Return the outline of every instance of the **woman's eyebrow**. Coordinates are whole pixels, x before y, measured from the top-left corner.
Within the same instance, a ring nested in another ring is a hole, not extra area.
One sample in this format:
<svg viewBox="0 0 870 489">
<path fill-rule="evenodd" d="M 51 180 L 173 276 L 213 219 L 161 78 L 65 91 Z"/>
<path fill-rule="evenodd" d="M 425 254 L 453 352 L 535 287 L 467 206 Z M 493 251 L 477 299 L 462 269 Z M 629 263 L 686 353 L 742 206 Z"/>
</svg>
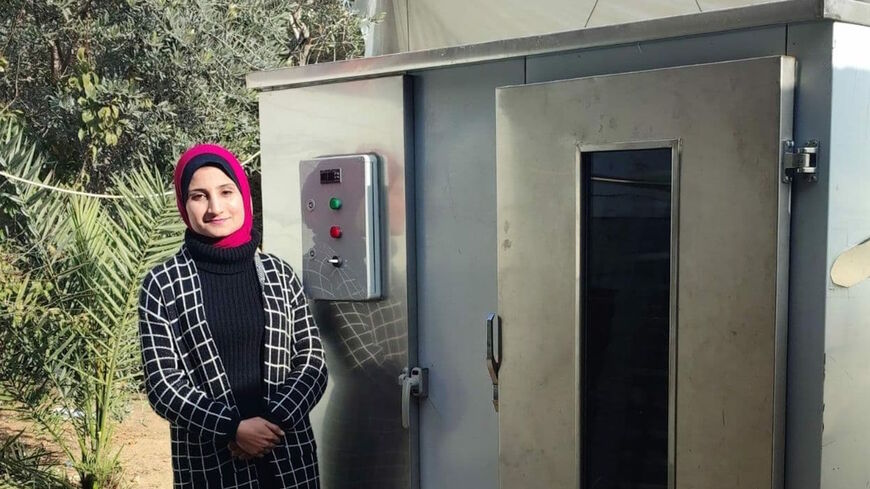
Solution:
<svg viewBox="0 0 870 489">
<path fill-rule="evenodd" d="M 195 192 L 199 192 L 208 193 L 207 189 L 196 187 L 198 188 L 191 188 L 188 190 L 188 194 Z M 225 188 L 233 188 L 236 186 L 232 183 L 226 183 L 217 187 L 218 190 L 221 190 Z"/>
</svg>

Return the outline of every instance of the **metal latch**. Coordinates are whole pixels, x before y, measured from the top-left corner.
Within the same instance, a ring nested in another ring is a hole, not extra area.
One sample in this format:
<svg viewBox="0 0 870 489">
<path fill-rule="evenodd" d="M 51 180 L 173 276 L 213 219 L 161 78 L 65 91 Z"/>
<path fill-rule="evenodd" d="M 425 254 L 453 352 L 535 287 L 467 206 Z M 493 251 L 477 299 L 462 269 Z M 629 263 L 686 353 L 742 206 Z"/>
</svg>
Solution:
<svg viewBox="0 0 870 489">
<path fill-rule="evenodd" d="M 499 408 L 499 402 L 498 387 L 499 381 L 498 376 L 501 363 L 501 330 L 499 317 L 496 313 L 491 313 L 487 316 L 486 323 L 486 362 L 492 383 L 492 401 L 495 411 L 498 412 Z"/>
<path fill-rule="evenodd" d="M 815 182 L 818 180 L 817 171 L 817 157 L 819 149 L 819 141 L 815 140 L 810 140 L 803 146 L 798 147 L 793 140 L 783 141 L 783 155 L 782 153 L 783 166 L 782 181 L 789 184 L 794 179 L 795 175 L 804 175 L 805 180 L 809 182 Z"/>
<path fill-rule="evenodd" d="M 402 389 L 402 426 L 406 429 L 410 427 L 410 399 L 412 395 L 418 398 L 424 398 L 428 396 L 428 377 L 429 369 L 425 368 L 415 367 L 409 370 L 406 366 L 398 378 L 398 382 Z"/>
</svg>

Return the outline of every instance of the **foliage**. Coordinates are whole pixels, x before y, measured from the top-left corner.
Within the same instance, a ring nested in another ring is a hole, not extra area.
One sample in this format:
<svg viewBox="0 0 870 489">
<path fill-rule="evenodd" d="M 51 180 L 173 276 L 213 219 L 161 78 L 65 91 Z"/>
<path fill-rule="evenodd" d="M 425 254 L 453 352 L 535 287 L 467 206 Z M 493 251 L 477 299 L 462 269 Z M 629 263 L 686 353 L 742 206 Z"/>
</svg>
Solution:
<svg viewBox="0 0 870 489">
<path fill-rule="evenodd" d="M 79 474 L 83 488 L 109 488 L 118 485 L 118 448 L 112 446 L 111 436 L 126 407 L 127 395 L 137 390 L 137 376 L 140 369 L 136 322 L 139 285 L 146 271 L 177 250 L 183 232 L 167 184 L 154 169 L 143 167 L 113 177 L 111 188 L 123 199 L 103 200 L 41 189 L 7 180 L 0 188 L 0 200 L 6 203 L 7 216 L 13 209 L 19 218 L 11 220 L 9 236 L 3 243 L 3 267 L 0 284 L 0 407 L 32 421 L 49 435 Z M 6 127 L 0 140 L 0 167 L 8 173 L 40 175 L 43 163 L 18 129 Z M 49 184 L 50 174 L 42 179 Z"/>
<path fill-rule="evenodd" d="M 6 0 L 0 10 L 0 171 L 45 185 L 118 194 L 117 200 L 95 199 L 47 189 L 0 176 L 0 414 L 15 414 L 33 422 L 59 447 L 66 463 L 78 471 L 83 488 L 109 488 L 118 485 L 118 448 L 112 445 L 111 432 L 126 409 L 126 396 L 136 389 L 140 367 L 135 322 L 139 282 L 148 269 L 177 249 L 182 233 L 165 178 L 181 150 L 196 142 L 209 141 L 224 145 L 245 160 L 259 154 L 256 95 L 244 86 L 248 72 L 360 56 L 363 51 L 361 28 L 375 19 L 360 18 L 349 9 L 349 0 L 252 0 L 236 3 L 224 0 Z M 0 445 L 0 487 L 69 487 L 69 483 L 52 473 L 53 462 L 42 451 L 26 447 L 16 437 Z M 253 159 L 252 180 L 256 188 L 258 160 Z"/>
<path fill-rule="evenodd" d="M 349 9 L 348 0 L 250 0 L 242 3 L 225 0 L 6 0 L 0 12 L 0 111 L 14 111 L 30 127 L 57 166 L 57 177 L 66 182 L 75 182 L 91 189 L 102 189 L 111 183 L 113 174 L 144 163 L 168 170 L 181 150 L 195 142 L 208 141 L 224 144 L 244 160 L 257 153 L 258 137 L 256 95 L 245 87 L 244 77 L 248 72 L 360 56 L 363 51 L 362 27 L 373 19 L 363 19 Z"/>
<path fill-rule="evenodd" d="M 20 432 L 0 444 L 0 489 L 23 489 L 71 489 L 75 486 L 64 477 L 57 474 L 56 463 L 49 452 L 40 447 L 31 447 L 20 441 L 22 433 Z"/>
</svg>

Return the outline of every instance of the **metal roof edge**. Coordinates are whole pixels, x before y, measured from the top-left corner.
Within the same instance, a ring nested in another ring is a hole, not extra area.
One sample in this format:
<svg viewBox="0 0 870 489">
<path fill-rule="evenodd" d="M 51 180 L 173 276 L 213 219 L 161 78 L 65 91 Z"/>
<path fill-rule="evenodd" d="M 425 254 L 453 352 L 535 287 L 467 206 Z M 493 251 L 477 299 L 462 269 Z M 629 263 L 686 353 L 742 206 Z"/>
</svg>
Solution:
<svg viewBox="0 0 870 489">
<path fill-rule="evenodd" d="M 784 0 L 784 1 L 620 24 L 452 47 L 407 52 L 250 73 L 246 78 L 248 88 L 259 90 L 272 90 L 399 74 L 420 70 L 479 63 L 494 60 L 563 52 L 594 47 L 608 46 L 749 28 L 831 18 L 836 20 L 870 24 L 870 3 L 857 0 Z"/>
<path fill-rule="evenodd" d="M 870 2 L 859 0 L 824 0 L 824 8 L 823 17 L 827 19 L 864 25 L 870 25 Z"/>
</svg>

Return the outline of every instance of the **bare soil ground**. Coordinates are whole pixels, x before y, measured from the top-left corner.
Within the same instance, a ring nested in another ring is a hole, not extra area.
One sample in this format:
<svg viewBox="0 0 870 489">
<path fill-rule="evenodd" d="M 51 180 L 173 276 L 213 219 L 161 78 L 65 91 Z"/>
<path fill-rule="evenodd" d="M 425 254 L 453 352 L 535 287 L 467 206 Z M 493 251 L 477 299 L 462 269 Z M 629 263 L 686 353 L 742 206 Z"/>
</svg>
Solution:
<svg viewBox="0 0 870 489">
<path fill-rule="evenodd" d="M 169 431 L 168 423 L 155 414 L 144 397 L 135 398 L 131 406 L 132 411 L 120 426 L 116 428 L 114 439 L 115 445 L 122 448 L 120 457 L 123 469 L 123 480 L 126 487 L 133 489 L 159 489 L 172 488 Z M 53 452 L 58 450 L 47 439 L 34 435 L 26 423 L 3 416 L 0 420 L 0 443 L 24 429 L 25 432 L 19 440 L 30 446 L 42 445 L 46 449 Z"/>
</svg>

